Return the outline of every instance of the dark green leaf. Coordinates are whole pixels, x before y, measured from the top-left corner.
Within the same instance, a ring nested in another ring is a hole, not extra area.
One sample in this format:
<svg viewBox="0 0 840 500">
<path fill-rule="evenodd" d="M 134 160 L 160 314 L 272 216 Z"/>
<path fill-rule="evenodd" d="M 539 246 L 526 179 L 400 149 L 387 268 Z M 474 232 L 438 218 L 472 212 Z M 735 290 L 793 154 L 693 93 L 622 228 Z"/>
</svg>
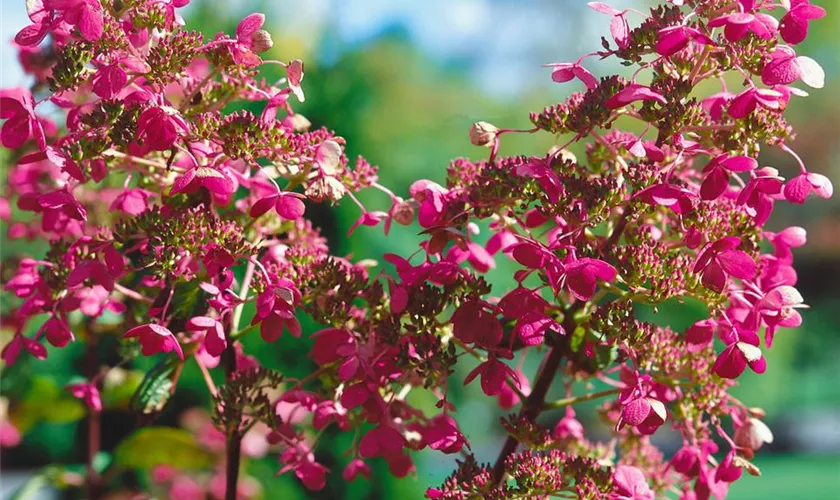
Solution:
<svg viewBox="0 0 840 500">
<path fill-rule="evenodd" d="M 145 376 L 133 396 L 131 402 L 131 409 L 144 414 L 149 414 L 161 411 L 173 393 L 178 376 L 183 365 L 183 361 L 174 354 L 170 353 L 153 367 Z"/>
</svg>

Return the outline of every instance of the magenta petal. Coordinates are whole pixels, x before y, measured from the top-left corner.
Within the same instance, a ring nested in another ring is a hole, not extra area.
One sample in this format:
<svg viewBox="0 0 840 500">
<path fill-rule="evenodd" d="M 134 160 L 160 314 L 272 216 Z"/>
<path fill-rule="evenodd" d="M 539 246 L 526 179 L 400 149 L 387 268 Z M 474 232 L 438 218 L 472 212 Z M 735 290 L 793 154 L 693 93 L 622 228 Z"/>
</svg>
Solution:
<svg viewBox="0 0 840 500">
<path fill-rule="evenodd" d="M 656 52 L 660 55 L 668 57 L 680 51 L 688 45 L 689 39 L 683 27 L 676 27 L 672 28 L 667 28 L 659 31 L 659 38 L 656 44 Z"/>
<path fill-rule="evenodd" d="M 726 276 L 721 267 L 715 262 L 710 263 L 702 273 L 702 282 L 706 287 L 719 293 L 722 292 L 726 284 Z"/>
<path fill-rule="evenodd" d="M 610 32 L 620 49 L 626 49 L 629 45 L 629 40 L 630 28 L 625 16 L 620 14 L 613 17 L 610 24 Z"/>
<path fill-rule="evenodd" d="M 810 193 L 812 188 L 811 184 L 808 180 L 806 174 L 802 174 L 788 181 L 784 186 L 784 197 L 790 202 L 798 204 L 803 204 Z"/>
<path fill-rule="evenodd" d="M 188 319 L 186 326 L 188 330 L 193 331 L 200 331 L 208 329 L 215 328 L 217 321 L 213 318 L 205 316 L 196 316 Z"/>
<path fill-rule="evenodd" d="M 214 321 L 214 326 L 206 330 L 206 331 L 203 345 L 208 354 L 214 357 L 219 357 L 225 349 L 227 345 L 227 343 L 221 323 Z"/>
<path fill-rule="evenodd" d="M 795 53 L 791 54 L 785 51 L 776 50 L 773 60 L 766 64 L 761 73 L 761 81 L 766 85 L 778 85 L 776 84 L 786 85 L 792 83 L 798 79 L 801 75 L 800 71 L 796 63 Z M 783 54 L 778 57 L 775 54 L 780 52 Z"/>
<path fill-rule="evenodd" d="M 574 75 L 585 84 L 587 88 L 592 89 L 598 86 L 598 80 L 586 69 L 579 65 L 575 65 L 573 69 Z"/>
<path fill-rule="evenodd" d="M 766 370 L 767 366 L 766 359 L 763 355 L 757 360 L 749 362 L 749 366 L 755 373 L 759 374 L 763 374 Z"/>
<path fill-rule="evenodd" d="M 558 323 L 544 314 L 537 312 L 529 312 L 518 320 L 515 331 L 518 336 L 523 343 L 528 346 L 541 344 L 548 330 L 563 331 Z"/>
<path fill-rule="evenodd" d="M 714 373 L 723 378 L 734 379 L 741 375 L 746 368 L 747 362 L 740 350 L 737 348 L 737 344 L 732 343 L 719 354 L 714 364 L 712 369 Z"/>
<path fill-rule="evenodd" d="M 715 167 L 708 173 L 701 186 L 701 198 L 708 201 L 716 199 L 721 196 L 729 185 L 729 175 L 721 168 Z"/>
<path fill-rule="evenodd" d="M 620 15 L 622 12 L 608 4 L 601 2 L 590 2 L 586 4 L 590 8 L 594 10 L 608 15 L 615 16 Z"/>
<path fill-rule="evenodd" d="M 77 25 L 82 37 L 88 41 L 97 41 L 102 37 L 104 26 L 104 22 L 102 13 L 97 2 L 95 8 L 91 2 L 85 2 L 79 7 L 82 11 Z"/>
<path fill-rule="evenodd" d="M 753 170 L 758 167 L 758 162 L 753 158 L 745 156 L 737 156 L 726 159 L 721 162 L 721 166 L 732 172 L 744 172 Z"/>
<path fill-rule="evenodd" d="M 754 277 L 757 267 L 753 258 L 743 251 L 737 250 L 727 250 L 717 255 L 718 261 L 726 273 L 732 276 L 743 279 L 748 279 Z"/>
<path fill-rule="evenodd" d="M 38 45 L 45 38 L 49 31 L 50 23 L 37 23 L 25 27 L 17 33 L 14 39 L 17 44 L 25 47 Z"/>
<path fill-rule="evenodd" d="M 755 91 L 752 89 L 748 89 L 736 96 L 731 102 L 728 108 L 728 114 L 734 118 L 744 118 L 754 111 L 757 104 L 755 96 Z"/>
<path fill-rule="evenodd" d="M 93 90 L 95 94 L 104 99 L 112 99 L 126 84 L 128 79 L 124 70 L 117 64 L 112 64 L 99 69 L 94 76 L 93 85 Z"/>
<path fill-rule="evenodd" d="M 181 192 L 185 190 L 196 177 L 196 170 L 197 169 L 193 168 L 188 170 L 182 175 L 175 180 L 170 191 L 170 196 Z"/>
<path fill-rule="evenodd" d="M 571 273 L 567 272 L 566 285 L 573 296 L 580 300 L 587 300 L 591 299 L 595 292 L 597 282 L 595 276 L 594 269 L 586 267 L 581 267 Z"/>
<path fill-rule="evenodd" d="M 278 195 L 272 195 L 259 199 L 251 208 L 249 212 L 249 216 L 256 218 L 261 216 L 269 210 L 274 207 L 278 197 Z"/>
<path fill-rule="evenodd" d="M 552 72 L 551 77 L 554 82 L 559 83 L 564 83 L 570 81 L 575 78 L 574 70 L 572 69 L 573 65 L 568 63 L 561 65 L 558 64 Z"/>
<path fill-rule="evenodd" d="M 0 142 L 5 147 L 9 149 L 16 149 L 23 145 L 30 136 L 30 117 L 26 114 L 20 114 L 9 119 L 5 122 L 0 130 Z"/>
<path fill-rule="evenodd" d="M 798 44 L 806 39 L 808 32 L 808 21 L 792 15 L 789 13 L 782 17 L 779 27 L 780 33 L 784 41 L 790 44 Z"/>
<path fill-rule="evenodd" d="M 647 398 L 638 398 L 625 405 L 621 413 L 621 421 L 626 424 L 634 427 L 640 424 L 646 420 L 651 412 L 651 406 Z"/>
<path fill-rule="evenodd" d="M 303 216 L 305 211 L 305 206 L 302 200 L 295 196 L 289 195 L 282 195 L 277 199 L 275 207 L 279 215 L 280 215 L 284 218 L 291 220 L 296 220 Z"/>
</svg>

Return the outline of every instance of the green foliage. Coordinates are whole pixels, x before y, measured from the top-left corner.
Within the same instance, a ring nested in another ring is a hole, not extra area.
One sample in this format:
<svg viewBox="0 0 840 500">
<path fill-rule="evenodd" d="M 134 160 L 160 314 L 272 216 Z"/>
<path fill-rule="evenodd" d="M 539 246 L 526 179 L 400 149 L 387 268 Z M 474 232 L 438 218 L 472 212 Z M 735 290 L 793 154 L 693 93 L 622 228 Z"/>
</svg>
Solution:
<svg viewBox="0 0 840 500">
<path fill-rule="evenodd" d="M 13 408 L 10 413 L 10 417 L 15 426 L 23 433 L 40 422 L 57 423 L 65 423 L 74 422 L 84 417 L 86 413 L 84 405 L 58 386 L 54 379 L 37 374 L 32 380 L 29 388 L 21 403 Z"/>
<path fill-rule="evenodd" d="M 147 470 L 159 465 L 167 465 L 182 470 L 197 470 L 209 467 L 212 463 L 212 457 L 210 453 L 200 447 L 194 436 L 187 430 L 164 427 L 146 427 L 137 431 L 121 442 L 115 451 L 114 458 L 115 465 L 126 468 Z"/>
<path fill-rule="evenodd" d="M 144 414 L 150 414 L 160 412 L 172 395 L 179 375 L 184 363 L 175 353 L 171 353 L 156 364 L 152 369 L 148 371 L 135 392 L 131 400 L 131 409 Z"/>
</svg>

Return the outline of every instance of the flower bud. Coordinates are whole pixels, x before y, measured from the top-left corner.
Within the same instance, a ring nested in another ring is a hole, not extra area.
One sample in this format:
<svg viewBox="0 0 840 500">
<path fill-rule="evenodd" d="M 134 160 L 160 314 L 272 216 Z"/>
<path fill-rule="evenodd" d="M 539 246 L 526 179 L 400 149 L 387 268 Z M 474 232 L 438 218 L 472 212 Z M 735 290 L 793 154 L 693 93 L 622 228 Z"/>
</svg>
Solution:
<svg viewBox="0 0 840 500">
<path fill-rule="evenodd" d="M 747 410 L 750 416 L 756 418 L 756 419 L 760 419 L 764 418 L 766 414 L 765 410 L 759 407 L 751 407 L 747 409 Z"/>
<path fill-rule="evenodd" d="M 760 469 L 748 460 L 742 457 L 736 455 L 733 459 L 733 464 L 747 471 L 750 475 L 758 477 L 762 475 Z"/>
<path fill-rule="evenodd" d="M 492 147 L 494 146 L 499 129 L 488 122 L 480 121 L 481 122 L 476 122 L 470 127 L 469 134 L 470 142 L 474 145 L 479 146 Z"/>
<path fill-rule="evenodd" d="M 575 155 L 570 151 L 566 149 L 560 147 L 555 145 L 550 148 L 548 152 L 550 156 L 554 156 L 559 157 L 561 161 L 565 162 L 567 161 L 577 163 L 577 159 Z"/>
<path fill-rule="evenodd" d="M 251 36 L 251 50 L 255 53 L 261 53 L 270 50 L 273 46 L 273 41 L 269 32 L 261 29 L 254 32 Z"/>
<path fill-rule="evenodd" d="M 754 451 L 759 449 L 765 443 L 773 443 L 773 435 L 770 429 L 760 420 L 751 417 L 740 427 L 735 431 L 734 438 L 735 443 L 740 447 L 749 449 Z"/>
<path fill-rule="evenodd" d="M 393 209 L 393 219 L 398 223 L 402 225 L 409 225 L 413 222 L 415 210 L 414 205 L 411 201 L 399 201 Z"/>
<path fill-rule="evenodd" d="M 306 189 L 305 193 L 307 197 L 316 202 L 322 202 L 327 200 L 336 201 L 340 200 L 345 195 L 345 188 L 338 179 L 330 176 L 323 176 L 314 180 Z"/>
<path fill-rule="evenodd" d="M 311 122 L 305 117 L 298 113 L 290 115 L 283 119 L 282 124 L 283 125 L 296 132 L 304 132 L 308 131 L 311 126 Z"/>
</svg>

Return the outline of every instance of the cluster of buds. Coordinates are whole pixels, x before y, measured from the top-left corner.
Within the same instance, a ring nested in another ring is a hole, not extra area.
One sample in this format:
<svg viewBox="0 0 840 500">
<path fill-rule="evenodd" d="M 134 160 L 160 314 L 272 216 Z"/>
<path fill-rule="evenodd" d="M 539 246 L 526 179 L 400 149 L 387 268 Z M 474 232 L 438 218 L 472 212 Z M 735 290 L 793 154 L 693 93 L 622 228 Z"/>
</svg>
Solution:
<svg viewBox="0 0 840 500">
<path fill-rule="evenodd" d="M 790 145 L 794 133 L 782 116 L 791 99 L 807 95 L 794 83 L 820 88 L 825 78 L 817 62 L 795 53 L 811 22 L 826 13 L 806 0 L 673 0 L 646 13 L 593 2 L 589 7 L 612 18 L 603 50 L 550 66 L 555 83 L 581 81 L 586 90 L 532 115 L 533 130 L 512 130 L 477 121 L 468 132 L 472 144 L 491 149 L 488 160 L 454 159 L 445 185 L 419 179 L 404 199 L 377 183 L 376 169 L 360 158 L 351 167 L 343 138 L 294 112 L 293 103 L 303 101 L 304 62 L 263 59 L 273 45 L 261 13 L 244 17 L 232 37 L 222 32 L 209 41 L 187 29 L 177 10 L 189 0 L 33 1 L 26 3 L 31 23 L 14 38 L 33 86 L 0 91 L 0 138 L 12 157 L 1 211 L 12 239 L 43 240 L 51 246 L 45 258 L 22 257 L 3 285 L 19 299 L 4 319 L 15 328 L 1 355 L 9 371 L 31 357 L 50 362 L 45 342 L 58 349 L 76 341 L 89 345 L 87 381 L 67 388 L 86 405 L 93 426 L 106 405 L 99 395 L 108 374 L 144 355 L 163 358 L 136 391 L 139 412 L 152 414 L 166 404 L 185 362 L 198 363 L 214 401 L 213 416 L 202 425 L 209 445 L 225 452 L 208 482 L 160 467 L 149 486 L 188 499 L 214 489 L 229 499 L 251 495 L 238 476 L 241 456 L 277 452 L 279 473 L 292 472 L 308 490 L 324 489 L 329 476 L 318 441 L 327 426 L 354 435 L 342 477 L 346 482 L 371 475 L 370 461 L 384 460 L 397 478 L 414 472 L 412 453 L 425 448 L 469 456 L 445 484 L 427 491 L 429 498 L 564 496 L 647 499 L 677 489 L 685 500 L 725 496 L 729 484 L 757 468 L 748 461 L 772 435 L 755 411 L 727 394 L 746 367 L 759 374 L 768 369 L 763 353 L 780 329 L 799 326 L 804 299 L 797 293 L 792 250 L 805 244 L 805 229 L 764 230 L 775 204 L 833 195 L 829 179 L 807 169 Z M 342 200 L 354 202 L 361 214 L 351 228 L 419 224 L 425 239 L 411 258 L 385 254 L 391 274 L 369 275 L 369 263 L 334 256 L 306 214 L 308 206 Z M 509 436 L 494 464 L 482 465 L 472 454 L 448 387 L 474 382 L 503 409 L 516 411 L 503 427 Z M 239 341 L 256 330 L 267 345 L 286 333 L 309 348 L 313 373 L 297 380 L 270 375 Z M 691 298 L 708 305 L 710 316 L 681 333 L 634 318 L 633 305 Z M 499 156 L 505 134 L 542 132 L 569 135 L 565 144 L 534 156 Z M 608 444 L 590 441 L 570 405 L 607 397 L 601 412 L 616 434 Z M 583 66 L 587 58 L 615 58 L 637 70 L 629 77 L 603 76 Z M 684 447 L 668 459 L 649 440 L 666 424 L 683 437 Z M 517 263 L 510 290 L 493 290 L 485 279 L 501 258 Z M 788 152 L 794 167 L 760 165 L 756 155 L 766 146 Z M 391 201 L 388 210 L 368 210 L 354 195 L 361 189 L 375 189 Z M 116 487 L 118 473 L 97 475 L 91 465 L 87 482 L 92 491 Z M 408 402 L 411 391 L 428 391 L 438 402 L 432 414 Z M 97 357 L 97 344 L 120 337 L 119 360 Z M 566 408 L 553 433 L 537 424 L 537 415 Z M 258 77 L 264 64 L 285 67 L 286 77 L 271 84 Z M 233 102 L 263 102 L 262 114 L 223 111 Z M 324 327 L 306 335 L 296 316 L 303 311 Z M 522 363 L 527 353 L 544 357 L 537 374 L 527 374 Z M 573 396 L 572 388 L 598 379 L 607 389 Z M 476 364 L 463 381 L 452 376 L 462 359 Z M 713 95 L 699 95 L 697 87 L 708 80 L 723 87 Z M 547 402 L 550 387 L 563 385 L 567 398 Z M 64 124 L 46 117 L 46 104 L 63 112 Z M 738 75 L 740 88 L 726 88 L 726 74 Z M 215 387 L 214 370 L 225 372 L 225 385 Z M 584 145 L 580 160 L 567 148 Z"/>
</svg>

